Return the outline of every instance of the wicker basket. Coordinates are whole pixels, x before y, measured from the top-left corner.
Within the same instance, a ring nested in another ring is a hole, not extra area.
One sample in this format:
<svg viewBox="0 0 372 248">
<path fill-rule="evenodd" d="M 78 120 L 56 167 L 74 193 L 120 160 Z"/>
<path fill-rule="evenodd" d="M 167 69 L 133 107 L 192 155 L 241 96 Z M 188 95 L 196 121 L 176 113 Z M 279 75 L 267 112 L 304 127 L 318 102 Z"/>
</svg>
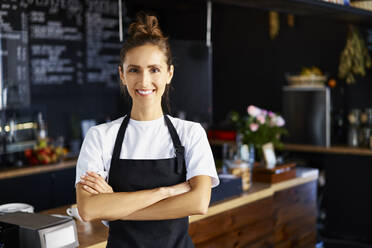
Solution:
<svg viewBox="0 0 372 248">
<path fill-rule="evenodd" d="M 350 3 L 351 6 L 357 8 L 365 9 L 367 10 L 371 10 L 372 12 L 372 2 L 371 0 L 367 0 L 365 1 L 354 1 Z"/>
<path fill-rule="evenodd" d="M 286 74 L 286 78 L 289 85 L 298 86 L 323 86 L 327 79 L 327 76 L 325 75 L 292 75 Z"/>
</svg>

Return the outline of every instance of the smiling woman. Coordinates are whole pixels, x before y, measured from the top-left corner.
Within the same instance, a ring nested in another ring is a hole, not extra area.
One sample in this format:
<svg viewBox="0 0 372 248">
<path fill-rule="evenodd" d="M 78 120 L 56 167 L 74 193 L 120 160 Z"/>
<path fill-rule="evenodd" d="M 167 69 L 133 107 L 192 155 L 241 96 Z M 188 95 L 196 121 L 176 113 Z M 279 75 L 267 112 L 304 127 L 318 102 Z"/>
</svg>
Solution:
<svg viewBox="0 0 372 248">
<path fill-rule="evenodd" d="M 163 52 L 156 45 L 146 44 L 132 49 L 126 53 L 126 55 L 123 66 L 119 66 L 119 72 L 122 84 L 125 86 L 132 100 L 132 112 L 136 113 L 147 112 L 155 116 L 159 116 L 163 114 L 159 112 L 163 110 L 157 106 L 161 106 L 161 102 L 164 91 L 169 89 L 169 85 L 173 75 L 173 65 L 168 66 L 166 63 L 166 58 Z M 136 116 L 131 116 L 136 120 Z"/>
<path fill-rule="evenodd" d="M 206 213 L 209 205 L 211 188 L 219 184 L 212 153 L 205 131 L 200 124 L 164 115 L 162 105 L 167 97 L 174 70 L 168 39 L 163 36 L 156 17 L 140 13 L 136 21 L 130 25 L 129 36 L 121 51 L 121 61 L 118 69 L 121 81 L 121 87 L 128 93 L 132 103 L 131 111 L 125 116 L 113 121 L 90 128 L 85 137 L 77 163 L 76 186 L 77 203 L 80 215 L 86 221 L 99 219 L 109 226 L 109 234 L 107 246 L 111 248 L 128 247 L 172 247 L 189 248 L 194 246 L 188 234 L 188 216 Z"/>
</svg>

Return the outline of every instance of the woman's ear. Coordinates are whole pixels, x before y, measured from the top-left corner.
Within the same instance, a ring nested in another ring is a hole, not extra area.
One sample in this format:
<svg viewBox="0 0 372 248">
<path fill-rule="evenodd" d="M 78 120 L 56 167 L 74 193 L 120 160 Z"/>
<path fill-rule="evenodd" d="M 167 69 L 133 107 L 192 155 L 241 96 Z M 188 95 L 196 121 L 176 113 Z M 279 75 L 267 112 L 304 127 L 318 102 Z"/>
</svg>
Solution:
<svg viewBox="0 0 372 248">
<path fill-rule="evenodd" d="M 120 80 L 123 85 L 126 85 L 125 80 L 124 74 L 123 71 L 123 67 L 122 66 L 118 66 L 118 70 L 120 78 Z"/>
<path fill-rule="evenodd" d="M 171 65 L 168 71 L 168 80 L 167 84 L 170 84 L 173 77 L 174 71 L 174 67 L 175 66 Z"/>
</svg>

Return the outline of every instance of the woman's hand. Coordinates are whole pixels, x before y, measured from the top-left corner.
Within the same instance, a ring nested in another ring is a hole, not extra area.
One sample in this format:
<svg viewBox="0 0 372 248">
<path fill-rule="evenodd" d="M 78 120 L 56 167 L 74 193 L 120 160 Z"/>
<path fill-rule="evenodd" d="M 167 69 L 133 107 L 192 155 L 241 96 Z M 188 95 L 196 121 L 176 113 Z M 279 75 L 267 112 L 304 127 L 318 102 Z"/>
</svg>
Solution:
<svg viewBox="0 0 372 248">
<path fill-rule="evenodd" d="M 92 194 L 111 193 L 113 193 L 112 187 L 98 174 L 94 172 L 90 172 L 88 171 L 85 175 L 81 177 L 80 183 L 83 185 L 83 189 L 88 192 Z"/>
</svg>

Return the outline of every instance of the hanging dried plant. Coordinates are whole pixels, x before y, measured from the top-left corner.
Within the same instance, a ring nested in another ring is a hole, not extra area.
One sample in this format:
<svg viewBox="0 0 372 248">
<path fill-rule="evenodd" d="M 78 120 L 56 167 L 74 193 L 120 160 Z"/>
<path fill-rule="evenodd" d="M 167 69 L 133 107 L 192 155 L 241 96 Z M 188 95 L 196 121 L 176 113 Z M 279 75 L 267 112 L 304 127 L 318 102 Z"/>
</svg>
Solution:
<svg viewBox="0 0 372 248">
<path fill-rule="evenodd" d="M 278 12 L 273 11 L 269 11 L 269 35 L 271 40 L 272 40 L 277 36 L 278 36 L 280 28 L 280 23 L 279 16 Z"/>
<path fill-rule="evenodd" d="M 289 27 L 293 28 L 295 25 L 295 16 L 292 14 L 287 14 L 287 23 Z"/>
<path fill-rule="evenodd" d="M 359 75 L 364 77 L 366 73 L 366 68 L 370 68 L 372 63 L 371 58 L 368 52 L 365 42 L 358 29 L 358 28 L 352 25 L 349 25 L 348 30 L 346 45 L 344 49 L 341 53 L 340 60 L 338 76 L 342 79 L 345 79 L 348 84 L 355 83 L 355 75 Z"/>
</svg>

